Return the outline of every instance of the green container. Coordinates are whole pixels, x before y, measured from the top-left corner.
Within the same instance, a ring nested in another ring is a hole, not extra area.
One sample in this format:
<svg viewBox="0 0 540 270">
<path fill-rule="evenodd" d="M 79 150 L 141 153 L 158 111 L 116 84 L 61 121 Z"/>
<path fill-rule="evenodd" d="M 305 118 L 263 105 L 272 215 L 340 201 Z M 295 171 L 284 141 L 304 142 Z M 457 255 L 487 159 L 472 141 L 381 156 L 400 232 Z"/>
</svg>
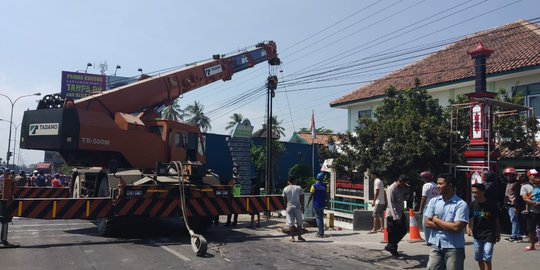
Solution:
<svg viewBox="0 0 540 270">
<path fill-rule="evenodd" d="M 241 192 L 241 185 L 237 185 L 239 184 L 233 186 L 233 197 L 237 197 L 240 196 Z"/>
</svg>

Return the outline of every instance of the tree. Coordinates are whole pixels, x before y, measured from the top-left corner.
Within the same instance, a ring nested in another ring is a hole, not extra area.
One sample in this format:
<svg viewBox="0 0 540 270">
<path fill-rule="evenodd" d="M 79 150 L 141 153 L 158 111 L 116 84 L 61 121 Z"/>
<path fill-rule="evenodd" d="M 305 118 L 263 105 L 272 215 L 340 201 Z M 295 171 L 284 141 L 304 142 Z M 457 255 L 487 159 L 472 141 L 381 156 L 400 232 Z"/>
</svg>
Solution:
<svg viewBox="0 0 540 270">
<path fill-rule="evenodd" d="M 281 136 L 285 136 L 285 132 L 284 134 L 285 128 L 281 126 L 282 122 L 283 122 L 282 120 L 280 121 L 277 120 L 277 116 L 272 116 L 271 120 L 272 122 L 272 130 L 273 134 L 277 135 L 278 138 L 281 138 Z M 264 130 L 266 130 L 266 123 L 263 123 L 262 125 Z"/>
<path fill-rule="evenodd" d="M 189 105 L 184 109 L 187 113 L 189 118 L 187 121 L 191 124 L 198 126 L 201 130 L 202 132 L 206 132 L 211 129 L 210 120 L 210 118 L 205 115 L 203 111 L 205 106 L 201 105 L 198 101 L 195 101 L 193 105 Z"/>
<path fill-rule="evenodd" d="M 257 146 L 253 145 L 250 149 L 251 159 L 257 175 L 257 179 L 264 180 L 264 176 L 266 171 L 266 151 L 265 147 L 261 146 Z M 277 161 L 279 154 L 285 152 L 285 148 L 281 142 L 272 140 L 271 146 L 272 150 L 272 160 L 273 158 L 272 167 L 272 172 L 275 177 L 277 170 Z"/>
<path fill-rule="evenodd" d="M 230 115 L 231 122 L 230 120 L 225 128 L 225 130 L 227 130 L 232 129 L 237 123 L 241 123 L 244 120 L 248 120 L 248 119 L 243 117 L 243 115 L 238 113 L 234 113 L 231 117 Z"/>
<path fill-rule="evenodd" d="M 164 119 L 168 120 L 177 121 L 183 120 L 186 115 L 185 111 L 180 107 L 179 103 L 179 99 L 175 99 L 174 102 L 169 105 L 165 107 L 161 113 L 161 117 Z"/>
<path fill-rule="evenodd" d="M 360 119 L 354 134 L 350 132 L 341 136 L 343 153 L 338 155 L 335 162 L 337 170 L 346 173 L 351 173 L 355 170 L 362 172 L 369 169 L 379 171 L 383 179 L 390 181 L 396 179 L 399 175 L 404 173 L 413 176 L 423 170 L 441 171 L 445 168 L 443 163 L 448 162 L 449 136 L 449 125 L 442 108 L 424 89 L 409 89 L 398 92 L 391 86 L 386 92 L 382 106 L 376 109 L 373 118 L 366 116 Z"/>
</svg>

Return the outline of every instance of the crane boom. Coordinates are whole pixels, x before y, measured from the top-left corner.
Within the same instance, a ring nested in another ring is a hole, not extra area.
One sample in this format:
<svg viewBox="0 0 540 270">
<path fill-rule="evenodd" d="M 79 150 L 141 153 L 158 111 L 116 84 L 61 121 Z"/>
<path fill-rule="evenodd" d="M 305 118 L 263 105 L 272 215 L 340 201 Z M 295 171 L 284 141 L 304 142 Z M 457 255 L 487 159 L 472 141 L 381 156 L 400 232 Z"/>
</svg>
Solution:
<svg viewBox="0 0 540 270">
<path fill-rule="evenodd" d="M 271 41 L 263 43 L 259 43 L 253 47 L 226 57 L 215 55 L 213 59 L 202 62 L 191 64 L 179 69 L 153 77 L 147 78 L 134 83 L 123 86 L 104 92 L 83 98 L 75 101 L 75 107 L 83 110 L 100 111 L 106 112 L 112 115 L 116 112 L 131 113 L 139 112 L 147 108 L 151 108 L 170 104 L 179 96 L 198 88 L 220 80 L 226 81 L 231 79 L 232 75 L 237 72 L 250 68 L 259 63 L 266 61 L 271 65 L 278 65 L 280 62 L 276 52 L 276 44 Z"/>
<path fill-rule="evenodd" d="M 276 44 L 270 41 L 228 56 L 215 55 L 211 60 L 189 65 L 177 70 L 157 76 L 146 78 L 137 82 L 74 101 L 69 99 L 64 100 L 58 95 L 43 97 L 36 110 L 25 111 L 21 128 L 21 148 L 28 149 L 58 151 L 69 165 L 89 167 L 97 166 L 104 167 L 112 161 L 116 162 L 120 168 L 141 168 L 146 169 L 155 168 L 156 163 L 164 163 L 172 161 L 189 161 L 205 163 L 204 145 L 202 135 L 196 126 L 160 118 L 156 109 L 164 105 L 170 104 L 181 95 L 208 84 L 221 80 L 230 80 L 235 73 L 247 69 L 265 61 L 272 65 L 279 65 L 280 61 L 277 55 Z"/>
</svg>

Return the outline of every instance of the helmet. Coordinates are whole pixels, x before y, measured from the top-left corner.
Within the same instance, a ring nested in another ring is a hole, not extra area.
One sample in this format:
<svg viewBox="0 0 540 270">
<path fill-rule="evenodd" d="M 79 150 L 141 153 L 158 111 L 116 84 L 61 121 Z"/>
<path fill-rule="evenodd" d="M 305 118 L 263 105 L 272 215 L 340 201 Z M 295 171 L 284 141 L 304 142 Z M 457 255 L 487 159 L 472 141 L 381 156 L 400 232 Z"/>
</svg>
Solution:
<svg viewBox="0 0 540 270">
<path fill-rule="evenodd" d="M 325 176 L 326 175 L 322 172 L 321 172 L 317 174 L 316 178 L 319 182 L 320 181 L 324 180 Z"/>
<path fill-rule="evenodd" d="M 429 171 L 424 171 L 420 173 L 420 177 L 423 178 L 427 178 L 429 179 L 433 177 L 433 174 Z"/>
<path fill-rule="evenodd" d="M 53 176 L 56 178 L 59 178 L 60 176 L 61 175 L 57 173 Z"/>
<path fill-rule="evenodd" d="M 532 175 L 538 175 L 539 173 L 538 171 L 534 169 L 529 169 L 531 170 L 527 171 L 527 176 L 530 177 Z"/>
<path fill-rule="evenodd" d="M 33 173 L 36 174 L 38 173 L 38 170 L 34 170 Z"/>
<path fill-rule="evenodd" d="M 513 175 L 517 174 L 516 171 L 516 169 L 512 167 L 507 167 L 509 168 L 505 168 L 503 171 L 503 175 L 506 174 L 515 174 Z"/>
</svg>

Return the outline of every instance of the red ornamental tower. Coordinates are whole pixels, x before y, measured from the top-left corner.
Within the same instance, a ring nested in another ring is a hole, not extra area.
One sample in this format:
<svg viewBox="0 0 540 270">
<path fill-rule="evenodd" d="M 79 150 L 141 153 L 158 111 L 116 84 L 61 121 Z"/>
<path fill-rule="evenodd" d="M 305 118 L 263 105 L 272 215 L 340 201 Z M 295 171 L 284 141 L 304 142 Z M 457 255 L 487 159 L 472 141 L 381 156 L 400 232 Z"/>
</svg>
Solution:
<svg viewBox="0 0 540 270">
<path fill-rule="evenodd" d="M 481 42 L 474 50 L 468 52 L 475 61 L 475 92 L 466 94 L 471 99 L 470 108 L 470 141 L 467 150 L 464 154 L 468 166 L 472 168 L 469 175 L 470 183 L 477 183 L 482 182 L 481 174 L 483 170 L 489 170 L 494 171 L 497 163 L 496 159 L 499 155 L 495 148 L 492 132 L 492 121 L 493 117 L 492 106 L 483 100 L 495 98 L 496 94 L 486 91 L 486 60 L 494 50 L 485 48 Z"/>
</svg>

